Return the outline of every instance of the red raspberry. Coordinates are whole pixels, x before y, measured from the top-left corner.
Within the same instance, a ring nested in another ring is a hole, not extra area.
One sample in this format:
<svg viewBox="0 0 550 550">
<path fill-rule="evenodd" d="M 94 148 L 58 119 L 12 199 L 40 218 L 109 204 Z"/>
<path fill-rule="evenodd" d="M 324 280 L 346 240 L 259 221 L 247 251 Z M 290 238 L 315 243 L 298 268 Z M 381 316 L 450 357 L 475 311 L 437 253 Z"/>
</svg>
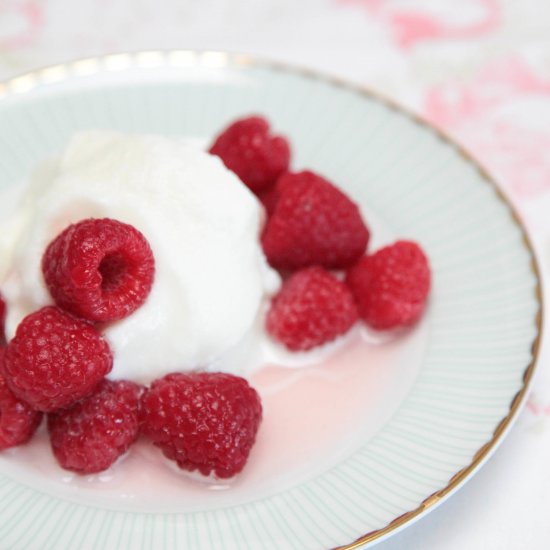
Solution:
<svg viewBox="0 0 550 550">
<path fill-rule="evenodd" d="M 162 451 L 166 457 L 177 462 L 180 468 L 191 471 L 197 470 L 204 475 L 214 474 L 220 478 L 228 478 L 240 472 L 243 468 L 253 445 L 262 416 L 261 402 L 257 392 L 242 378 L 227 373 L 175 373 L 156 380 L 142 398 L 143 430 Z"/>
<path fill-rule="evenodd" d="M 352 294 L 344 283 L 320 267 L 311 267 L 295 273 L 285 281 L 281 290 L 274 298 L 267 316 L 266 326 L 269 333 L 292 351 L 303 351 L 328 342 L 347 332 L 359 318 Z"/>
<path fill-rule="evenodd" d="M 0 374 L 0 450 L 2 450 L 25 443 L 29 441 L 41 422 L 42 417 L 42 413 L 34 410 L 27 404 L 17 399 L 9 389 L 7 385 L 4 377 Z M 0 349 L 0 372 L 3 372 L 3 363 L 4 349 Z"/>
<path fill-rule="evenodd" d="M 431 275 L 428 260 L 421 248 L 414 242 L 398 241 L 393 245 L 384 247 L 372 255 L 363 257 L 348 271 L 346 280 L 355 297 L 360 315 L 367 324 L 377 329 L 388 329 L 401 326 L 409 326 L 419 319 L 424 309 L 430 286 Z"/>
<path fill-rule="evenodd" d="M 154 276 L 154 258 L 150 247 L 144 236 L 132 226 L 110 219 L 88 219 L 69 226 L 49 245 L 42 259 L 42 270 L 49 290 L 57 305 L 76 315 L 92 321 L 109 321 L 121 319 L 128 316 L 144 303 L 151 289 Z"/>
<path fill-rule="evenodd" d="M 290 149 L 287 140 L 280 136 L 273 136 L 269 134 L 269 123 L 263 118 L 256 115 L 236 121 L 224 130 L 215 140 L 209 151 L 211 154 L 219 156 L 227 168 L 232 171 L 255 193 L 264 189 L 274 184 L 279 175 L 288 169 L 290 158 Z"/>
<path fill-rule="evenodd" d="M 75 317 L 53 306 L 47 306 L 29 315 L 18 326 L 15 336 L 8 344 L 5 355 L 5 376 L 9 387 L 18 398 L 24 400 L 35 409 L 47 412 L 67 406 L 90 394 L 105 375 L 111 370 L 113 360 L 108 344 L 90 323 Z"/>
<path fill-rule="evenodd" d="M 6 305 L 1 294 L 0 295 L 0 347 L 6 345 L 5 331 L 5 327 Z"/>
<path fill-rule="evenodd" d="M 103 471 L 113 464 L 119 457 L 125 453 L 137 438 L 139 433 L 139 400 L 142 388 L 133 382 L 125 381 L 112 381 L 104 379 L 91 396 L 75 404 L 69 409 L 50 414 L 48 418 L 48 427 L 53 452 L 60 465 L 64 468 L 82 474 L 88 474 Z"/>
<path fill-rule="evenodd" d="M 264 191 L 258 193 L 257 195 L 265 210 L 268 219 L 273 213 L 279 197 L 275 186 Z"/>
<path fill-rule="evenodd" d="M 278 197 L 273 213 L 266 226 L 262 239 L 264 251 L 271 265 L 279 269 L 296 269 L 316 265 L 337 269 L 349 266 L 365 252 L 369 237 L 369 233 L 362 219 L 357 205 L 331 183 L 313 172 L 306 171 L 298 173 L 287 173 L 280 177 L 276 186 Z"/>
</svg>

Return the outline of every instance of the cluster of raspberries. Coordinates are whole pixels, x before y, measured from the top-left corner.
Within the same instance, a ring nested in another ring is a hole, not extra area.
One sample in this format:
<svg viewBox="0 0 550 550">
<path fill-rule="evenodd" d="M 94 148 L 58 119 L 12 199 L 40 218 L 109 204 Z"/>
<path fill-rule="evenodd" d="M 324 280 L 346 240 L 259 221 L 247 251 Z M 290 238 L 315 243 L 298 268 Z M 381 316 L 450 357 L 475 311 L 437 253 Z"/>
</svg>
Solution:
<svg viewBox="0 0 550 550">
<path fill-rule="evenodd" d="M 258 393 L 243 378 L 221 373 L 174 373 L 154 381 L 148 389 L 125 379 L 114 381 L 104 378 L 112 370 L 113 358 L 108 343 L 101 334 L 102 324 L 125 318 L 144 303 L 152 287 L 155 269 L 153 253 L 145 237 L 132 226 L 110 219 L 88 219 L 70 226 L 48 245 L 42 259 L 42 270 L 45 282 L 55 303 L 30 314 L 21 321 L 12 340 L 0 349 L 0 450 L 27 442 L 32 437 L 45 413 L 53 452 L 61 467 L 83 474 L 95 473 L 106 469 L 125 453 L 142 432 L 183 469 L 223 478 L 233 476 L 243 468 L 255 438 L 263 414 Z M 0 297 L 0 332 L 2 336 L 6 305 Z"/>
<path fill-rule="evenodd" d="M 209 152 L 220 157 L 226 167 L 235 172 L 265 206 L 267 220 L 262 237 L 262 246 L 269 263 L 283 275 L 283 286 L 274 299 L 268 313 L 266 328 L 272 336 L 292 351 L 304 351 L 328 342 L 345 333 L 360 319 L 374 329 L 384 330 L 410 326 L 422 316 L 430 286 L 430 268 L 425 254 L 415 242 L 398 241 L 371 254 L 367 254 L 369 231 L 356 204 L 339 189 L 325 178 L 311 171 L 289 172 L 290 148 L 286 138 L 271 134 L 268 122 L 262 117 L 252 116 L 233 122 L 215 141 Z"/>
<path fill-rule="evenodd" d="M 220 373 L 174 373 L 157 380 L 147 388 L 129 381 L 112 381 L 105 378 L 112 368 L 113 355 L 101 333 L 101 324 L 125 318 L 144 303 L 152 287 L 155 267 L 153 254 L 145 237 L 132 226 L 110 219 L 91 219 L 69 226 L 47 248 L 42 259 L 43 276 L 55 304 L 32 313 L 21 322 L 13 339 L 6 345 L 3 326 L 6 306 L 0 296 L 0 450 L 29 441 L 45 413 L 53 452 L 62 467 L 80 473 L 94 473 L 108 468 L 143 433 L 182 469 L 228 478 L 243 470 L 263 416 L 259 394 L 241 377 Z M 290 147 L 285 137 L 271 135 L 267 120 L 254 116 L 235 121 L 216 138 L 210 150 L 254 192 L 265 207 L 267 218 L 261 241 L 268 262 L 283 275 L 283 287 L 273 299 L 266 320 L 266 331 L 292 351 L 304 351 L 331 341 L 347 332 L 359 319 L 378 330 L 410 326 L 422 316 L 430 286 L 430 269 L 426 256 L 417 244 L 402 240 L 367 255 L 369 232 L 355 203 L 328 180 L 310 171 L 289 173 Z"/>
</svg>

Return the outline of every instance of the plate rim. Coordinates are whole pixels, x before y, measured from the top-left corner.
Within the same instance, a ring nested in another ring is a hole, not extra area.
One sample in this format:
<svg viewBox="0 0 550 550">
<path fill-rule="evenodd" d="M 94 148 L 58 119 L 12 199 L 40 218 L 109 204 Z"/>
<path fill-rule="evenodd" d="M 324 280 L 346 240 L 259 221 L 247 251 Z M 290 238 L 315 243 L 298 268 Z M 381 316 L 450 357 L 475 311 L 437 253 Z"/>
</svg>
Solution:
<svg viewBox="0 0 550 550">
<path fill-rule="evenodd" d="M 347 544 L 339 546 L 333 550 L 354 550 L 367 544 L 380 542 L 408 526 L 431 511 L 449 497 L 474 475 L 496 450 L 515 422 L 527 398 L 535 370 L 538 365 L 544 324 L 544 298 L 541 271 L 532 240 L 515 207 L 480 161 L 463 145 L 456 141 L 447 132 L 431 123 L 421 115 L 402 105 L 397 101 L 382 93 L 367 86 L 335 76 L 321 70 L 250 54 L 219 50 L 191 49 L 160 49 L 120 51 L 88 57 L 80 57 L 57 64 L 43 66 L 0 81 L 0 102 L 5 98 L 21 96 L 41 87 L 77 78 L 88 78 L 100 73 L 121 72 L 134 68 L 154 70 L 164 66 L 179 69 L 202 67 L 216 69 L 255 67 L 296 75 L 310 81 L 318 81 L 376 101 L 428 131 L 441 142 L 449 146 L 466 162 L 476 170 L 480 177 L 492 190 L 495 196 L 508 210 L 511 220 L 521 234 L 521 244 L 528 254 L 530 271 L 535 278 L 534 295 L 537 306 L 535 317 L 536 334 L 530 345 L 530 360 L 523 372 L 522 385 L 511 400 L 507 414 L 498 422 L 490 439 L 478 448 L 469 464 L 452 475 L 447 485 L 429 495 L 415 508 L 395 518 L 383 527 L 367 533 Z"/>
</svg>

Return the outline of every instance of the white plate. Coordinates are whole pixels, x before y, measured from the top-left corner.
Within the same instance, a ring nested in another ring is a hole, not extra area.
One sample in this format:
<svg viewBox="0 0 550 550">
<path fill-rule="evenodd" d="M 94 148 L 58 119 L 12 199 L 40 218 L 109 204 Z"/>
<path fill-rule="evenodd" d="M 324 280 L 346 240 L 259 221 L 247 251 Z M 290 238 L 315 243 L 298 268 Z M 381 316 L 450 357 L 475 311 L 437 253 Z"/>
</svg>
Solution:
<svg viewBox="0 0 550 550">
<path fill-rule="evenodd" d="M 114 55 L 46 69 L 0 84 L 0 189 L 19 184 L 37 161 L 59 152 L 72 133 L 83 128 L 110 128 L 133 132 L 153 132 L 210 139 L 222 126 L 239 115 L 262 112 L 293 142 L 293 169 L 311 168 L 334 180 L 359 202 L 374 233 L 373 249 L 400 236 L 416 240 L 427 250 L 435 276 L 428 314 L 418 327 L 397 341 L 373 343 L 368 353 L 355 355 L 343 349 L 341 374 L 336 363 L 320 394 L 306 378 L 288 398 L 288 410 L 269 401 L 258 443 L 245 471 L 236 483 L 217 491 L 183 478 L 152 460 L 150 469 L 142 467 L 151 450 L 141 445 L 105 475 L 81 479 L 66 475 L 55 465 L 43 434 L 26 446 L 0 456 L 0 547 L 17 549 L 80 548 L 315 549 L 339 546 L 353 548 L 378 542 L 428 512 L 469 478 L 501 441 L 523 403 L 534 366 L 541 325 L 539 281 L 532 250 L 516 217 L 490 180 L 457 146 L 388 102 L 352 86 L 300 71 L 219 52 L 172 51 Z M 324 396 L 335 420 L 333 427 L 317 423 L 312 403 L 321 399 L 328 385 L 335 389 Z M 293 444 L 270 463 L 265 450 L 287 436 Z"/>
</svg>

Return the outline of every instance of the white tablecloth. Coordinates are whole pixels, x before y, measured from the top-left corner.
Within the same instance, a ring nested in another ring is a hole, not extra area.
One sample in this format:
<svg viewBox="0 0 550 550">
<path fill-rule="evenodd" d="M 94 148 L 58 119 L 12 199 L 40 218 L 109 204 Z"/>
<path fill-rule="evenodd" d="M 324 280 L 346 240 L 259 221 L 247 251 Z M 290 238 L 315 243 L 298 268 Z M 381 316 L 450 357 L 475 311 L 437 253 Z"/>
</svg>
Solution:
<svg viewBox="0 0 550 550">
<path fill-rule="evenodd" d="M 520 211 L 537 247 L 545 281 L 550 275 L 550 3 L 545 0 L 163 0 L 0 0 L 0 79 L 44 65 L 107 52 L 159 48 L 197 48 L 239 51 L 311 67 L 370 86 L 408 106 L 445 130 L 467 147 L 486 166 Z M 457 494 L 425 518 L 380 545 L 381 550 L 519 550 L 550 549 L 550 371 L 544 344 L 530 399 L 512 432 L 489 463 Z"/>
</svg>

